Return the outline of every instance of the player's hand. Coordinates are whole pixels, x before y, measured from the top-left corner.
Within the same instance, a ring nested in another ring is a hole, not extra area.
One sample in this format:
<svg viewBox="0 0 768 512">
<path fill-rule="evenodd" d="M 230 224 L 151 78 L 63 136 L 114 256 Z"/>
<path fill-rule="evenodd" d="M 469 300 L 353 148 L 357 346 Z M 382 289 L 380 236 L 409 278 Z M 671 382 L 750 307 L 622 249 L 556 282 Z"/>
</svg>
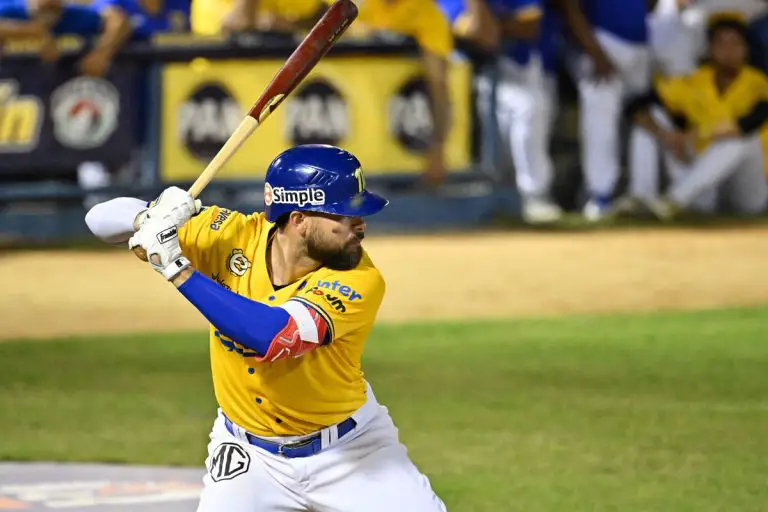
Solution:
<svg viewBox="0 0 768 512">
<path fill-rule="evenodd" d="M 94 77 L 103 77 L 108 71 L 111 65 L 111 57 L 106 51 L 95 49 L 86 55 L 81 61 L 79 65 L 80 70 L 84 75 Z"/>
<path fill-rule="evenodd" d="M 593 79 L 597 81 L 606 81 L 611 79 L 617 72 L 615 65 L 605 53 L 601 52 L 594 57 Z"/>
<path fill-rule="evenodd" d="M 686 163 L 689 159 L 690 143 L 690 136 L 684 132 L 680 131 L 667 131 L 662 134 L 661 141 L 664 147 L 674 155 L 679 160 Z"/>
<path fill-rule="evenodd" d="M 715 140 L 720 140 L 737 137 L 741 136 L 742 134 L 739 128 L 736 124 L 731 121 L 726 121 L 717 124 L 713 129 L 711 133 L 711 139 L 717 141 Z"/>
<path fill-rule="evenodd" d="M 433 186 L 443 185 L 444 184 L 446 171 L 444 159 L 444 149 L 442 145 L 437 144 L 433 144 L 426 156 L 426 166 L 424 172 L 424 178 L 428 185 Z"/>
<path fill-rule="evenodd" d="M 148 261 L 152 267 L 170 281 L 183 270 L 191 265 L 188 259 L 183 256 L 178 237 L 178 229 L 173 220 L 170 216 L 147 219 L 142 226 L 129 240 L 128 245 L 131 250 L 140 247 L 145 251 Z"/>
<path fill-rule="evenodd" d="M 191 197 L 188 192 L 178 187 L 169 187 L 162 192 L 156 199 L 149 203 L 149 207 L 138 215 L 135 225 L 139 229 L 148 218 L 159 218 L 170 217 L 174 223 L 176 227 L 181 227 L 193 216 L 200 212 L 202 205 L 200 200 L 196 200 Z"/>
<path fill-rule="evenodd" d="M 59 58 L 61 53 L 55 38 L 48 34 L 43 38 L 40 49 L 40 57 L 43 62 L 50 63 L 57 61 Z"/>
</svg>

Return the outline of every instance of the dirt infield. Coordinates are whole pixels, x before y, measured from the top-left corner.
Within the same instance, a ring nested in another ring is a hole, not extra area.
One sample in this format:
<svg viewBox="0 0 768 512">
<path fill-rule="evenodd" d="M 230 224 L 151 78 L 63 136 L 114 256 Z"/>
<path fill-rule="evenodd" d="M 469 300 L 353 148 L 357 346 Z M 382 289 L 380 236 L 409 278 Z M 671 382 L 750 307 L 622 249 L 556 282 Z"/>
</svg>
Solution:
<svg viewBox="0 0 768 512">
<path fill-rule="evenodd" d="M 379 319 L 387 321 L 428 320 L 463 318 L 555 315 L 567 313 L 680 309 L 768 303 L 768 227 L 734 229 L 680 229 L 562 233 L 505 233 L 425 237 L 371 237 L 366 246 L 387 280 L 388 289 Z M 62 251 L 11 253 L 0 258 L 0 277 L 7 291 L 0 296 L 0 309 L 3 327 L 0 338 L 38 337 L 117 332 L 159 331 L 205 328 L 205 321 L 171 286 L 126 251 L 111 250 L 103 252 Z"/>
</svg>

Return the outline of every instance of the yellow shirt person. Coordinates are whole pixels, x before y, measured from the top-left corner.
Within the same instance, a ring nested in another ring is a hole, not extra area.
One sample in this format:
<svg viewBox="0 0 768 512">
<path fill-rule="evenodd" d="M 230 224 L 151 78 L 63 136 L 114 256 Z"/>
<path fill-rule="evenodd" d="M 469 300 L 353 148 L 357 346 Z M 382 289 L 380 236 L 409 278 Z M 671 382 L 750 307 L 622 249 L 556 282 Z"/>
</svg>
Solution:
<svg viewBox="0 0 768 512">
<path fill-rule="evenodd" d="M 413 38 L 423 50 L 442 57 L 448 57 L 453 49 L 453 40 L 449 24 L 435 0 L 363 0 L 359 5 L 359 14 L 355 23 L 369 29 L 389 31 Z M 328 4 L 334 3 L 326 0 Z"/>
<path fill-rule="evenodd" d="M 210 354 L 215 395 L 218 403 L 227 417 L 250 432 L 264 436 L 302 435 L 344 420 L 363 405 L 366 399 L 366 388 L 360 364 L 365 341 L 372 327 L 385 291 L 383 278 L 366 253 L 357 268 L 347 271 L 336 271 L 322 267 L 290 285 L 277 289 L 273 287 L 265 267 L 268 245 L 276 227 L 260 213 L 248 215 L 215 206 L 205 209 L 178 230 L 182 250 L 195 268 L 229 290 L 271 306 L 279 306 L 290 300 L 302 302 L 320 312 L 330 328 L 324 349 L 311 352 L 297 359 L 290 358 L 265 364 L 256 363 L 254 352 L 223 335 L 214 327 L 210 327 Z"/>
<path fill-rule="evenodd" d="M 717 89 L 714 70 L 711 66 L 705 65 L 689 76 L 660 80 L 657 85 L 656 90 L 665 107 L 674 115 L 683 117 L 698 134 L 696 149 L 700 152 L 707 148 L 714 130 L 725 123 L 733 123 L 754 111 L 760 103 L 768 101 L 768 78 L 759 70 L 749 67 L 744 67 L 729 88 L 722 95 Z"/>
<path fill-rule="evenodd" d="M 241 23 L 240 29 L 257 28 L 259 19 L 277 20 L 291 24 L 300 23 L 308 19 L 312 19 L 324 6 L 323 0 L 193 0 L 191 7 L 191 24 L 192 32 L 199 35 L 211 36 L 219 34 L 230 25 Z M 257 27 L 250 27 L 246 26 L 250 15 Z M 274 28 L 267 26 L 261 28 Z"/>
</svg>

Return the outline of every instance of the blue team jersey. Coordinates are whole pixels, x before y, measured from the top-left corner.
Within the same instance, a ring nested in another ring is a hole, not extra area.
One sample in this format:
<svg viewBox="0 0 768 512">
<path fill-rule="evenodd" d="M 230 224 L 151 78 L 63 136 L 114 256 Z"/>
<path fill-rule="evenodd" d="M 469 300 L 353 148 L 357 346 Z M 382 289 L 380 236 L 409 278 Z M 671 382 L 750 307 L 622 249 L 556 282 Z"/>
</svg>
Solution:
<svg viewBox="0 0 768 512">
<path fill-rule="evenodd" d="M 557 69 L 560 52 L 564 25 L 560 16 L 550 4 L 545 1 L 543 16 L 540 23 L 540 33 L 537 41 L 518 41 L 510 46 L 508 53 L 513 60 L 522 65 L 526 65 L 530 60 L 532 56 L 537 55 L 541 60 L 543 68 L 546 72 L 554 73 Z"/>
<path fill-rule="evenodd" d="M 57 35 L 79 35 L 85 37 L 89 37 L 99 34 L 101 29 L 101 15 L 89 5 L 64 4 L 62 12 L 59 19 L 52 29 L 52 32 Z M 4 0 L 0 2 L 0 18 L 19 20 L 31 20 L 27 5 L 26 0 Z"/>
<path fill-rule="evenodd" d="M 648 31 L 646 19 L 648 14 L 647 0 L 581 0 L 582 7 L 587 18 L 592 25 L 633 43 L 646 43 L 648 39 Z"/>
<path fill-rule="evenodd" d="M 487 0 L 488 8 L 497 16 L 513 16 L 518 13 L 538 8 L 543 11 L 539 39 L 535 41 L 523 41 L 515 40 L 504 44 L 504 52 L 521 65 L 526 65 L 534 54 L 541 58 L 544 69 L 549 72 L 554 72 L 557 67 L 557 62 L 562 25 L 559 17 L 550 6 L 545 7 L 543 0 Z M 454 23 L 466 8 L 466 0 L 439 0 L 440 6 L 450 22 Z"/>
<path fill-rule="evenodd" d="M 497 16 L 514 15 L 516 12 L 531 8 L 541 7 L 541 0 L 485 0 L 488 6 L 490 11 Z M 461 14 L 465 12 L 466 8 L 466 0 L 438 0 L 439 6 L 451 24 L 455 23 Z"/>
<path fill-rule="evenodd" d="M 156 15 L 150 15 L 143 9 L 138 0 L 95 0 L 93 8 L 101 11 L 110 7 L 120 8 L 129 18 L 133 29 L 133 39 L 146 39 L 157 33 L 166 32 L 189 32 L 190 0 L 165 0 L 161 9 Z"/>
</svg>

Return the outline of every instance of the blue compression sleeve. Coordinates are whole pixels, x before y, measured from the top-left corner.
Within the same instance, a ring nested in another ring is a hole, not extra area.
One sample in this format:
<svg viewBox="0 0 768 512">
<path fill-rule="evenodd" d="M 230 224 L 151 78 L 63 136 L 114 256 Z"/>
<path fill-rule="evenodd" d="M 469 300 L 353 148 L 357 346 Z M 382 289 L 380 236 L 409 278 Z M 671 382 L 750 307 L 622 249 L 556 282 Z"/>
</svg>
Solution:
<svg viewBox="0 0 768 512">
<path fill-rule="evenodd" d="M 289 324 L 290 314 L 282 308 L 272 307 L 239 295 L 226 289 L 196 270 L 178 289 L 203 315 L 215 327 L 224 335 L 232 340 L 253 350 L 262 355 L 266 354 L 273 338 Z"/>
</svg>

